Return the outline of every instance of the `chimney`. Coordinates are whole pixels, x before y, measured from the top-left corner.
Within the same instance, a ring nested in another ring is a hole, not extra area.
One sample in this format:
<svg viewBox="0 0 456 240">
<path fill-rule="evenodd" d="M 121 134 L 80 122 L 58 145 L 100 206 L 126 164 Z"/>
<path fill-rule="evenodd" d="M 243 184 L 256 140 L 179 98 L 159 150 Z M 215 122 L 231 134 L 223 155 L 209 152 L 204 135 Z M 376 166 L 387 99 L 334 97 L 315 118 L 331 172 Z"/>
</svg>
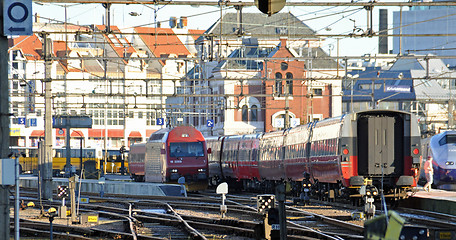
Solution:
<svg viewBox="0 0 456 240">
<path fill-rule="evenodd" d="M 170 28 L 174 28 L 177 27 L 177 18 L 175 17 L 170 17 L 169 23 L 170 27 Z"/>
<path fill-rule="evenodd" d="M 188 21 L 187 17 L 184 16 L 180 18 L 180 27 L 183 28 L 187 28 L 188 22 Z"/>
<path fill-rule="evenodd" d="M 388 30 L 387 32 L 388 26 L 388 10 L 386 9 L 379 9 L 379 35 L 384 35 L 388 34 Z M 384 36 L 378 38 L 378 49 L 379 54 L 387 54 L 388 52 L 388 38 Z"/>
<path fill-rule="evenodd" d="M 280 37 L 280 38 L 281 47 L 279 48 L 285 48 L 287 43 L 287 37 Z"/>
</svg>

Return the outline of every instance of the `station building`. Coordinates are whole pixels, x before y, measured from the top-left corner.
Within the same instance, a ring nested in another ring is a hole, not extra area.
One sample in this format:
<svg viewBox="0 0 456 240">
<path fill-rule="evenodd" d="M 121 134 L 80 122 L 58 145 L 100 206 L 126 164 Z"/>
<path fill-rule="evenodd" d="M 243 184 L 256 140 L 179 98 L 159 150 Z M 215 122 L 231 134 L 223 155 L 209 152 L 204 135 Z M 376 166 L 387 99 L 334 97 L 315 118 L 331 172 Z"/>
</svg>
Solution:
<svg viewBox="0 0 456 240">
<path fill-rule="evenodd" d="M 196 56 L 193 37 L 188 38 L 189 34 L 202 31 L 186 29 L 186 19 L 181 19 L 179 24 L 174 24 L 179 20 L 175 19 L 171 28 L 134 28 L 136 35 L 123 32 L 116 26 L 107 27 L 103 25 L 79 26 L 68 24 L 34 23 L 34 31 L 52 32 L 52 34 L 26 36 L 10 39 L 9 43 L 10 110 L 12 115 L 10 128 L 11 146 L 26 147 L 36 147 L 39 141 L 44 138 L 44 85 L 45 73 L 44 46 L 48 41 L 52 47 L 51 71 L 48 76 L 52 79 L 52 115 L 90 115 L 93 120 L 92 129 L 71 129 L 71 147 L 79 147 L 82 142 L 84 147 L 118 149 L 123 145 L 128 146 L 135 142 L 145 141 L 151 133 L 166 126 L 166 121 L 161 125 L 159 120 L 168 117 L 167 107 L 170 103 L 168 97 L 176 94 L 176 79 L 180 79 L 186 73 L 183 58 L 190 59 Z M 66 130 L 53 129 L 53 147 L 65 146 Z M 141 37 L 138 33 L 151 34 L 157 31 L 166 33 L 166 38 L 158 37 L 156 42 Z M 160 58 L 170 58 L 165 61 Z M 68 33 L 55 33 L 60 31 Z"/>
<path fill-rule="evenodd" d="M 315 36 L 315 32 L 291 13 L 278 13 L 268 17 L 263 14 L 250 13 L 242 14 L 238 12 L 226 14 L 205 32 L 216 34 L 222 32 L 224 37 L 220 39 L 204 38 L 197 39 L 199 56 L 208 56 L 191 70 L 184 79 L 189 83 L 188 91 L 203 97 L 191 97 L 187 100 L 193 107 L 187 121 L 208 136 L 256 133 L 286 128 L 284 116 L 289 115 L 289 127 L 328 117 L 341 115 L 341 81 L 336 78 L 343 75 L 342 68 L 334 61 L 324 58 L 328 56 L 320 47 L 322 40 Z M 310 36 L 303 39 L 303 35 Z M 221 60 L 215 57 L 222 56 Z"/>
</svg>

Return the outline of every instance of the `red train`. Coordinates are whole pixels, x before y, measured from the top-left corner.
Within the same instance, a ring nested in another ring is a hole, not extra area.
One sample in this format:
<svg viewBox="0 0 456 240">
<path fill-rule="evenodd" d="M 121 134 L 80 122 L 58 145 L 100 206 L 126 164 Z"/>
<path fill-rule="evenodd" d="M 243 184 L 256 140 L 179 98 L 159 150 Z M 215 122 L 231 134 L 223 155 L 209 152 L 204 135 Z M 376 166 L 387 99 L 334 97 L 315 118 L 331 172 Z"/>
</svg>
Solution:
<svg viewBox="0 0 456 240">
<path fill-rule="evenodd" d="M 194 191 L 203 189 L 207 187 L 208 173 L 208 154 L 205 140 L 201 132 L 190 126 L 179 126 L 171 129 L 167 128 L 161 129 L 153 133 L 146 143 L 133 144 L 130 148 L 129 159 L 129 168 L 132 179 L 139 181 L 167 183 L 176 183 L 180 177 L 185 177 L 188 190 Z"/>
<path fill-rule="evenodd" d="M 332 118 L 285 130 L 261 134 L 237 136 L 226 136 L 206 139 L 208 146 L 213 151 L 209 156 L 209 177 L 210 183 L 215 184 L 224 181 L 230 182 L 230 186 L 271 191 L 278 182 L 286 182 L 289 189 L 299 195 L 302 181 L 308 176 L 318 194 L 323 198 L 345 197 L 359 195 L 358 191 L 361 186 L 369 184 L 383 190 L 385 196 L 396 200 L 407 196 L 406 192 L 416 185 L 416 179 L 420 161 L 420 133 L 416 117 L 408 112 L 387 110 L 369 110 L 344 115 L 340 117 Z"/>
</svg>

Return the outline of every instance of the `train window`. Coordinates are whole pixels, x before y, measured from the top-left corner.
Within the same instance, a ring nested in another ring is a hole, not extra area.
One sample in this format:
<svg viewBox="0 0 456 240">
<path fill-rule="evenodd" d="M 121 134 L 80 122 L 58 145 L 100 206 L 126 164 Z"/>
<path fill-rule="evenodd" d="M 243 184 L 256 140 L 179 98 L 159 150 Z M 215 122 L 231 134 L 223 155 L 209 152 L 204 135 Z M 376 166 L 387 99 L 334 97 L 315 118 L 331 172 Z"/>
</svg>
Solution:
<svg viewBox="0 0 456 240">
<path fill-rule="evenodd" d="M 456 143 L 456 135 L 447 135 L 445 136 L 441 139 L 439 141 L 440 146 L 451 143 L 453 144 Z"/>
<path fill-rule="evenodd" d="M 456 135 L 447 135 L 447 143 L 456 143 Z"/>
<path fill-rule="evenodd" d="M 201 142 L 180 142 L 176 143 L 170 143 L 169 150 L 171 158 L 172 157 L 202 157 L 204 156 L 204 152 L 203 143 Z"/>
</svg>

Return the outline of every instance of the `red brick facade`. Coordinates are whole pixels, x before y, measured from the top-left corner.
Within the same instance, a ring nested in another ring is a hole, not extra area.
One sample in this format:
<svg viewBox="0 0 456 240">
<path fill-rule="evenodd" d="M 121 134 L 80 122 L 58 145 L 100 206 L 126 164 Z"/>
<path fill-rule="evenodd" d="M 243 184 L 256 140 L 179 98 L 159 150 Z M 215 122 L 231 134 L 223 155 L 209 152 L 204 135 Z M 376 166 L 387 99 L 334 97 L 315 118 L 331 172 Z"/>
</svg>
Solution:
<svg viewBox="0 0 456 240">
<path fill-rule="evenodd" d="M 263 98 L 264 116 L 264 128 L 266 132 L 277 130 L 273 123 L 274 115 L 281 114 L 285 114 L 286 101 L 288 92 L 288 107 L 290 117 L 299 118 L 301 124 L 306 124 L 309 119 L 322 118 L 326 118 L 331 116 L 331 87 L 323 84 L 319 85 L 307 78 L 308 71 L 306 69 L 305 61 L 299 61 L 295 60 L 291 61 L 283 60 L 269 60 L 265 69 L 269 73 L 264 82 L 264 91 L 267 96 Z M 286 39 L 281 39 L 281 46 L 272 58 L 285 58 L 293 56 L 286 46 Z M 309 95 L 310 85 L 312 81 L 312 88 L 313 96 Z"/>
</svg>

